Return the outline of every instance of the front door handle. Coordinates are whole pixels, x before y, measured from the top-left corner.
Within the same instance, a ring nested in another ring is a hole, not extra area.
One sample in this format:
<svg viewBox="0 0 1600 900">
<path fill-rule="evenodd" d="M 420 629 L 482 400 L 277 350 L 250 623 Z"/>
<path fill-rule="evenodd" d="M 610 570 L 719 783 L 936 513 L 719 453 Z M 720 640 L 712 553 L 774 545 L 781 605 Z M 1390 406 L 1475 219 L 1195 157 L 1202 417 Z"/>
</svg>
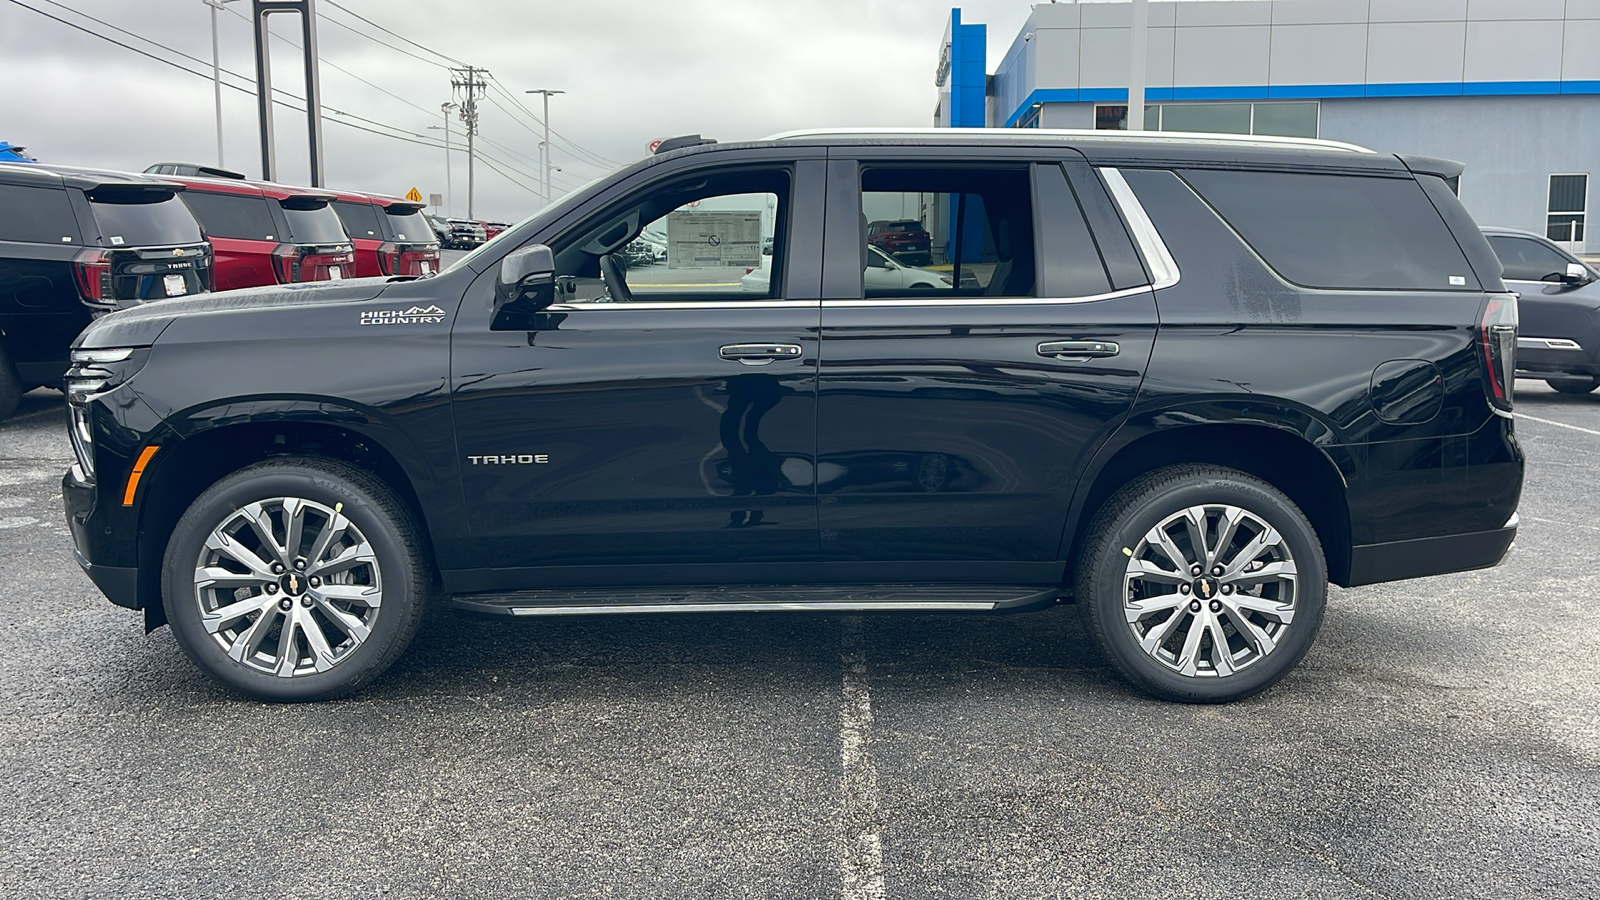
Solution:
<svg viewBox="0 0 1600 900">
<path fill-rule="evenodd" d="M 1069 359 L 1106 358 L 1118 355 L 1121 349 L 1116 342 L 1097 340 L 1069 340 L 1045 342 L 1039 344 L 1037 350 L 1038 355 L 1060 359 Z"/>
<path fill-rule="evenodd" d="M 799 359 L 803 353 L 800 345 L 783 343 L 741 343 L 720 346 L 719 354 L 722 359 L 737 361 L 746 365 L 765 365 L 779 359 Z"/>
</svg>

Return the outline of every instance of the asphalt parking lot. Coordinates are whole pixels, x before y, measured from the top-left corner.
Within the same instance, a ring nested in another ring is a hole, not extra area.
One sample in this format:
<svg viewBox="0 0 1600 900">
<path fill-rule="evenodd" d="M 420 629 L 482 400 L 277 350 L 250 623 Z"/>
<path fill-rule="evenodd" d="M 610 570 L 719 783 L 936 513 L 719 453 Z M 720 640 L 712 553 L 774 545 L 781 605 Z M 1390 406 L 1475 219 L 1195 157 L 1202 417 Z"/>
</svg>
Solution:
<svg viewBox="0 0 1600 900">
<path fill-rule="evenodd" d="M 59 393 L 37 390 L 0 430 L 0 892 L 5 897 L 752 897 L 1575 898 L 1600 896 L 1600 396 L 1570 397 L 1521 380 L 1518 429 L 1530 461 L 1519 539 L 1508 564 L 1495 570 L 1333 593 L 1319 641 L 1300 668 L 1266 696 L 1220 708 L 1149 701 L 1114 679 L 1069 607 L 1012 617 L 763 615 L 575 619 L 501 625 L 437 613 L 389 676 L 352 701 L 276 707 L 230 698 L 188 664 L 166 629 L 144 636 L 139 615 L 109 605 L 73 564 L 57 484 L 70 456 Z"/>
</svg>

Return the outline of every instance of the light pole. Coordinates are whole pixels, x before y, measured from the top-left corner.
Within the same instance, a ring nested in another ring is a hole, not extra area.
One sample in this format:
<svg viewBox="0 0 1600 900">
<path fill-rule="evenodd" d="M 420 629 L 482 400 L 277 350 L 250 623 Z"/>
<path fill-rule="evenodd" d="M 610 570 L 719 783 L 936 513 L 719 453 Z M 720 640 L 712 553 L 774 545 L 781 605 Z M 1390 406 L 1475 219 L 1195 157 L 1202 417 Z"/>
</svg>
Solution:
<svg viewBox="0 0 1600 900">
<path fill-rule="evenodd" d="M 1148 49 L 1148 0 L 1133 0 L 1130 32 L 1128 130 L 1137 132 L 1145 130 L 1146 65 Z"/>
<path fill-rule="evenodd" d="M 219 168 L 225 167 L 224 156 L 221 87 L 220 76 L 217 12 L 226 4 L 235 0 L 200 0 L 210 8 L 210 19 L 213 55 L 213 72 L 217 152 L 217 163 Z"/>
<path fill-rule="evenodd" d="M 561 90 L 537 89 L 525 91 L 526 94 L 543 94 L 543 113 L 544 139 L 541 143 L 541 158 L 543 162 L 543 197 L 546 207 L 551 203 L 551 150 L 549 136 L 550 131 L 549 118 L 549 99 L 551 95 L 565 93 Z"/>
<path fill-rule="evenodd" d="M 440 106 L 444 119 L 444 124 L 440 126 L 429 126 L 429 130 L 444 130 L 444 138 L 447 189 L 446 194 L 446 214 L 448 218 L 453 212 L 453 203 L 451 181 L 450 130 L 449 126 L 450 114 L 459 105 L 453 102 L 445 102 Z"/>
</svg>

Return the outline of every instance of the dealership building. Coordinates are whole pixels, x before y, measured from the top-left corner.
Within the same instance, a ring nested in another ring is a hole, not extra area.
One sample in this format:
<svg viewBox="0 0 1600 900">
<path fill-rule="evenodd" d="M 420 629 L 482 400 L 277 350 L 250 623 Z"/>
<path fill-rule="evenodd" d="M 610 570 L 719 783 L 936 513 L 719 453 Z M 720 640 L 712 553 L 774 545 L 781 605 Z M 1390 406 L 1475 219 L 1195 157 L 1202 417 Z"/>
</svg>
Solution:
<svg viewBox="0 0 1600 900">
<path fill-rule="evenodd" d="M 1459 194 L 1479 223 L 1539 231 L 1583 253 L 1591 175 L 1600 165 L 1600 0 L 1152 0 L 1149 5 L 1145 130 L 1316 137 L 1353 143 L 1379 150 L 1451 158 L 1467 164 Z M 1127 128 L 1131 2 L 1126 2 L 1038 3 L 991 75 L 985 59 L 986 27 L 952 11 L 938 60 L 936 126 L 1111 129 Z"/>
</svg>

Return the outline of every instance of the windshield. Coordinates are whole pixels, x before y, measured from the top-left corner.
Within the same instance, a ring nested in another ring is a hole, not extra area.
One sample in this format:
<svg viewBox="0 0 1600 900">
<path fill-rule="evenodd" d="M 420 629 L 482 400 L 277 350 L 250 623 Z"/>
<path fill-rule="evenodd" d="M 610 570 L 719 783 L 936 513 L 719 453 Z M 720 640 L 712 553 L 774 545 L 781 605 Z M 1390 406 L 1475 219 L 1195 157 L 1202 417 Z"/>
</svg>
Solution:
<svg viewBox="0 0 1600 900">
<path fill-rule="evenodd" d="M 555 221 L 591 195 L 591 189 L 603 182 L 633 170 L 635 166 L 628 166 L 602 175 L 573 190 L 550 205 L 505 230 L 509 232 L 533 223 L 545 224 Z M 508 245 L 497 239 L 493 241 L 488 241 L 459 259 L 448 268 L 452 269 L 463 264 L 472 265 L 476 271 L 476 261 L 485 254 L 486 247 L 490 253 L 501 254 Z"/>
<path fill-rule="evenodd" d="M 299 244 L 317 244 L 346 243 L 349 239 L 337 214 L 331 206 L 325 205 L 314 210 L 284 208 L 290 228 L 290 239 Z"/>
<path fill-rule="evenodd" d="M 158 244 L 193 243 L 202 240 L 200 229 L 193 215 L 175 194 L 168 194 L 159 202 L 145 202 L 152 194 L 142 191 L 128 194 L 94 194 L 90 198 L 96 222 L 103 237 L 112 246 L 145 246 Z"/>
<path fill-rule="evenodd" d="M 413 242 L 431 242 L 437 240 L 437 234 L 421 211 L 417 211 L 401 215 L 391 213 L 386 217 L 395 240 Z"/>
</svg>

